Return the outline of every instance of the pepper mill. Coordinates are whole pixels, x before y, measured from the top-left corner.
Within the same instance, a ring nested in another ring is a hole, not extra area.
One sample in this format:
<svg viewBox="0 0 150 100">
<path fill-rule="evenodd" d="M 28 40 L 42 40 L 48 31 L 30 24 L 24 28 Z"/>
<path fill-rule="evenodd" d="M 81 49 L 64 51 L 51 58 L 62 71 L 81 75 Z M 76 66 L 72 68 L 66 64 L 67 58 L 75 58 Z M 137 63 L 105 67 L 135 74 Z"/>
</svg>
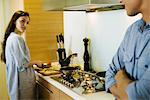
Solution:
<svg viewBox="0 0 150 100">
<path fill-rule="evenodd" d="M 88 38 L 84 38 L 83 40 L 85 49 L 83 57 L 84 61 L 84 71 L 89 71 L 89 58 L 88 47 L 88 43 L 89 39 Z"/>
</svg>

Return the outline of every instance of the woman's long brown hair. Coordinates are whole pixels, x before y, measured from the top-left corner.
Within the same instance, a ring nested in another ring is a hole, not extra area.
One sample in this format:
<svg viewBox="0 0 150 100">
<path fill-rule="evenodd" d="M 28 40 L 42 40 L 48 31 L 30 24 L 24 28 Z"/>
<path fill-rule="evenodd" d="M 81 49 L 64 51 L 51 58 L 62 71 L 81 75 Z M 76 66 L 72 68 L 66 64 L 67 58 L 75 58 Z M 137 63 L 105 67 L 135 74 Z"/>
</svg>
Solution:
<svg viewBox="0 0 150 100">
<path fill-rule="evenodd" d="M 29 13 L 27 12 L 22 11 L 18 11 L 16 12 L 15 12 L 10 21 L 7 28 L 6 29 L 4 37 L 2 44 L 2 48 L 1 59 L 4 63 L 6 63 L 5 50 L 7 38 L 10 36 L 11 32 L 15 32 L 14 31 L 16 27 L 16 25 L 15 24 L 17 19 L 22 16 L 28 16 L 29 18 Z"/>
</svg>

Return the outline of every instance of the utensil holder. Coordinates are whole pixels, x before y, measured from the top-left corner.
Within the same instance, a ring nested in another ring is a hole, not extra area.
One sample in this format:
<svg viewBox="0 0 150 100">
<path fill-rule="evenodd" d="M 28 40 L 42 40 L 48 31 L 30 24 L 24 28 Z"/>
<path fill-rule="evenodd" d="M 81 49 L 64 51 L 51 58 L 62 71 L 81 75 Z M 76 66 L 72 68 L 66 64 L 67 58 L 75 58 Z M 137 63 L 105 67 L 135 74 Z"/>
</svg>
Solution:
<svg viewBox="0 0 150 100">
<path fill-rule="evenodd" d="M 62 68 L 62 64 L 63 62 L 65 58 L 66 60 L 66 53 L 64 48 L 59 48 L 58 50 L 57 48 L 58 55 L 58 59 L 61 66 Z"/>
</svg>

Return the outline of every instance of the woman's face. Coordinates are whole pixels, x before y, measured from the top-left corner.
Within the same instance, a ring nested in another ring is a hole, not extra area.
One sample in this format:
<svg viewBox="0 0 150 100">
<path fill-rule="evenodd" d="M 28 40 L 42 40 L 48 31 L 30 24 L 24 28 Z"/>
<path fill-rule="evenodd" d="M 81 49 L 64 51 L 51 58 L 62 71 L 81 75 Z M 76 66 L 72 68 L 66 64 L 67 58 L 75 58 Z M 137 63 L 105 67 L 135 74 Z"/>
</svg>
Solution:
<svg viewBox="0 0 150 100">
<path fill-rule="evenodd" d="M 22 33 L 26 31 L 27 24 L 29 23 L 29 17 L 27 16 L 23 16 L 19 17 L 16 21 L 16 28 L 17 32 Z"/>
<path fill-rule="evenodd" d="M 120 2 L 121 2 L 125 5 L 125 9 L 126 9 L 128 15 L 131 16 L 138 15 L 136 14 L 140 13 L 140 8 L 142 4 L 142 0 L 120 0 Z"/>
</svg>

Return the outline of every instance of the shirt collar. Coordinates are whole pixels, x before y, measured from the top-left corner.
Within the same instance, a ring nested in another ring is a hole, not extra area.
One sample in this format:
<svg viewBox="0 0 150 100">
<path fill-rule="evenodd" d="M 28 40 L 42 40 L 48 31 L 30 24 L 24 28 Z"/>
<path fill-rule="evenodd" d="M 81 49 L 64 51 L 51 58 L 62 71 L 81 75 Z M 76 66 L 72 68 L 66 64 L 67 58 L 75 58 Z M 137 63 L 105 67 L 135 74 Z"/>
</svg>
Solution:
<svg viewBox="0 0 150 100">
<path fill-rule="evenodd" d="M 140 19 L 138 24 L 140 32 L 142 32 L 147 29 L 150 28 L 150 23 L 144 23 L 146 22 L 142 19 Z"/>
</svg>

